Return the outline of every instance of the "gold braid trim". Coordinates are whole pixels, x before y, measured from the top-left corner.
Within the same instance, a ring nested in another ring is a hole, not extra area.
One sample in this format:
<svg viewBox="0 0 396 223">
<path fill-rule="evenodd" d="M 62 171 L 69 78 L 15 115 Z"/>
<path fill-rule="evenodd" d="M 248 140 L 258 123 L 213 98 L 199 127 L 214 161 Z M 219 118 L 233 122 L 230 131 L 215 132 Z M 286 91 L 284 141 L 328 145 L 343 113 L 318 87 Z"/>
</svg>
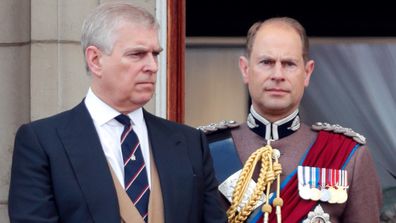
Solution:
<svg viewBox="0 0 396 223">
<path fill-rule="evenodd" d="M 275 166 L 272 160 L 273 150 L 270 145 L 265 145 L 267 146 L 262 147 L 257 150 L 249 157 L 244 166 L 242 170 L 234 190 L 231 205 L 227 212 L 228 220 L 229 223 L 240 223 L 244 222 L 253 210 L 255 206 L 265 190 L 267 188 L 266 199 L 266 204 L 268 204 L 269 194 L 271 185 L 276 178 L 280 175 L 281 171 L 281 167 L 276 158 Z M 261 166 L 259 175 L 256 186 L 252 194 L 249 198 L 247 203 L 239 212 L 237 211 L 246 191 L 248 185 L 252 177 L 258 161 L 261 161 Z"/>
</svg>

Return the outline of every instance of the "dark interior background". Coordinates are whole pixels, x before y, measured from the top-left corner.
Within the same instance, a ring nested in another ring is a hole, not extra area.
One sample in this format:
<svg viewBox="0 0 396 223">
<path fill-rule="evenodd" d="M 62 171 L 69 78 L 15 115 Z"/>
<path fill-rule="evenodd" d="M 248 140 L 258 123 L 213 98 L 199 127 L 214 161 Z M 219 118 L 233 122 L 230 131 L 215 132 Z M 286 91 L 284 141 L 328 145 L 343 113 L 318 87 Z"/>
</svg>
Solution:
<svg viewBox="0 0 396 223">
<path fill-rule="evenodd" d="M 275 16 L 287 16 L 292 17 L 301 22 L 306 29 L 308 36 L 313 37 L 389 37 L 396 36 L 396 12 L 391 5 L 391 1 L 387 2 L 383 0 L 377 1 L 370 1 L 352 2 L 347 0 L 343 1 L 317 1 L 313 2 L 295 1 L 287 2 L 289 1 L 243 0 L 232 1 L 220 0 L 186 0 L 186 32 L 187 36 L 195 37 L 202 36 L 236 37 L 245 36 L 249 27 L 256 21 Z"/>
</svg>

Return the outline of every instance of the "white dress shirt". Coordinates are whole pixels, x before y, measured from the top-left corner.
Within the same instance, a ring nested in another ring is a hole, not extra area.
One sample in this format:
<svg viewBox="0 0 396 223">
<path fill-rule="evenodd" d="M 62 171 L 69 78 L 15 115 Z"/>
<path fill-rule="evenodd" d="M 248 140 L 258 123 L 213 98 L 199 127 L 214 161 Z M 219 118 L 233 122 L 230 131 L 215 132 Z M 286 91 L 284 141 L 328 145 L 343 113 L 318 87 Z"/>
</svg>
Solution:
<svg viewBox="0 0 396 223">
<path fill-rule="evenodd" d="M 120 137 L 125 127 L 114 118 L 122 113 L 115 110 L 96 96 L 90 88 L 89 89 L 85 99 L 85 104 L 93 120 L 97 132 L 105 155 L 122 186 L 124 187 L 124 166 L 121 147 Z M 139 139 L 146 167 L 149 184 L 151 188 L 150 169 L 150 161 L 149 146 L 147 128 L 143 115 L 143 110 L 140 108 L 128 114 L 128 115 L 132 122 L 132 126 Z"/>
</svg>

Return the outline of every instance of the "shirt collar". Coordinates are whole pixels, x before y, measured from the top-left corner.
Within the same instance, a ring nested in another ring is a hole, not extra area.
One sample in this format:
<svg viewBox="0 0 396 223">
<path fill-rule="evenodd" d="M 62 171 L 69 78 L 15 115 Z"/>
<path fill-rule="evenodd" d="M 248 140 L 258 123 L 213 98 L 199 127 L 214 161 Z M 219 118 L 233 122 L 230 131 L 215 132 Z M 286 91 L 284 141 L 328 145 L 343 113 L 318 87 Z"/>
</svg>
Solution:
<svg viewBox="0 0 396 223">
<path fill-rule="evenodd" d="M 90 114 L 93 120 L 100 126 L 101 126 L 107 123 L 111 124 L 115 117 L 119 115 L 121 113 L 116 110 L 107 104 L 95 95 L 93 91 L 89 88 L 85 99 L 85 103 Z M 142 107 L 128 114 L 132 121 L 132 125 L 137 125 L 139 126 L 144 124 L 143 113 Z M 117 124 L 119 123 L 117 122 L 113 122 Z"/>
<path fill-rule="evenodd" d="M 247 120 L 247 124 L 250 129 L 257 134 L 267 140 L 278 140 L 285 137 L 290 135 L 300 128 L 300 119 L 298 115 L 299 111 L 298 109 L 288 116 L 282 119 L 272 123 L 267 120 L 256 112 L 252 105 Z"/>
</svg>

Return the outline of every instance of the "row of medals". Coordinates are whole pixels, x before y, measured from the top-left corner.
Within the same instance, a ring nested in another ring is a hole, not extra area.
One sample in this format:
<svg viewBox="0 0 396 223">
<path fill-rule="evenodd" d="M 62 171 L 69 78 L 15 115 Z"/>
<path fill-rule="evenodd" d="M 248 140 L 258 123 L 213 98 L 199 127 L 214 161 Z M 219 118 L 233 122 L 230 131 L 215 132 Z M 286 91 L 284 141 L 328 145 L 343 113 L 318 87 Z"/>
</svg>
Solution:
<svg viewBox="0 0 396 223">
<path fill-rule="evenodd" d="M 317 201 L 319 200 L 323 202 L 334 203 L 344 203 L 347 201 L 348 195 L 345 187 L 329 186 L 328 187 L 319 189 L 320 188 L 314 188 L 309 185 L 305 185 L 305 186 L 300 187 L 299 192 L 300 197 L 306 200 L 310 200 Z"/>
<path fill-rule="evenodd" d="M 320 168 L 310 167 L 306 167 L 298 166 L 299 182 L 299 194 L 302 199 L 309 200 L 326 202 L 331 203 L 344 203 L 348 200 L 347 187 L 348 189 L 347 180 L 347 172 L 344 170 L 328 170 Z M 323 179 L 327 179 L 332 176 L 337 176 L 337 178 L 342 179 L 338 182 L 334 184 L 334 180 L 325 180 L 320 186 L 319 182 L 322 180 L 314 174 L 319 168 L 319 174 Z M 304 182 L 304 179 L 312 179 L 312 178 L 316 179 L 313 184 L 307 183 Z M 328 172 L 328 174 L 325 173 Z"/>
</svg>

